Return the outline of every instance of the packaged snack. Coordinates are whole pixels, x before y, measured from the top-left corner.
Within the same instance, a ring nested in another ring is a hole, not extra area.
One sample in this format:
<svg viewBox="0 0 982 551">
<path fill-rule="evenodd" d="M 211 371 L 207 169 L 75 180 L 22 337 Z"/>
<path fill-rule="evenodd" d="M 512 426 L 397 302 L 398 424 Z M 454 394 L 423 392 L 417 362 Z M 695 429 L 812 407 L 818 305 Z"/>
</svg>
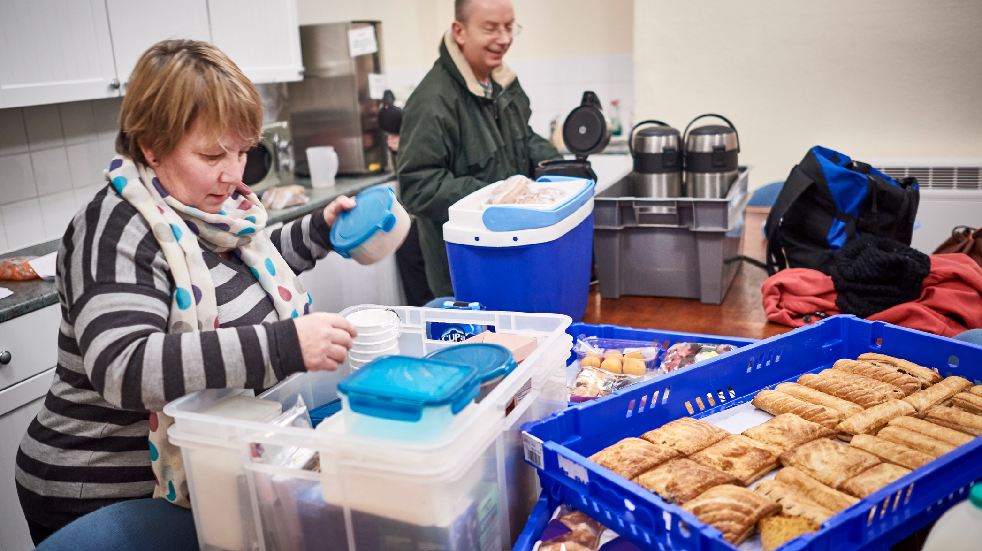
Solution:
<svg viewBox="0 0 982 551">
<path fill-rule="evenodd" d="M 637 383 L 663 373 L 658 366 L 660 349 L 649 342 L 618 339 L 610 339 L 581 335 L 578 339 L 573 349 L 579 360 L 579 369 L 574 378 L 568 385 L 571 401 L 580 402 L 607 395 L 614 391 Z"/>
<path fill-rule="evenodd" d="M 260 199 L 265 208 L 272 210 L 277 210 L 293 206 L 302 205 L 309 202 L 309 197 L 306 195 L 304 187 L 300 185 L 286 185 L 268 189 L 264 191 Z"/>
<path fill-rule="evenodd" d="M 29 256 L 19 256 L 17 257 L 11 257 L 0 259 L 0 280 L 15 281 L 24 281 L 28 280 L 41 279 L 28 262 L 37 257 Z"/>
<path fill-rule="evenodd" d="M 666 350 L 660 365 L 661 370 L 667 373 L 716 356 L 735 349 L 734 345 L 726 344 L 682 343 L 676 343 Z"/>
<path fill-rule="evenodd" d="M 543 531 L 537 544 L 537 551 L 594 551 L 599 547 L 601 533 L 605 530 L 602 525 L 580 512 L 562 506 L 558 509 L 556 514 Z"/>
</svg>

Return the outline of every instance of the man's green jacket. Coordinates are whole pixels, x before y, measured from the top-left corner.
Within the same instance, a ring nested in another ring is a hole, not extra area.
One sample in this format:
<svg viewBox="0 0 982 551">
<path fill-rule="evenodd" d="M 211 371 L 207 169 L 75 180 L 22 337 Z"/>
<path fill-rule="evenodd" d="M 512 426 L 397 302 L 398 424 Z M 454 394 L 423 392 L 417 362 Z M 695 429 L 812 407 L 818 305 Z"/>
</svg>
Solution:
<svg viewBox="0 0 982 551">
<path fill-rule="evenodd" d="M 493 98 L 486 98 L 484 89 L 475 77 L 449 30 L 440 44 L 440 57 L 407 101 L 402 120 L 397 168 L 402 200 L 409 212 L 415 215 L 429 286 L 435 296 L 453 295 L 441 226 L 448 220 L 448 209 L 456 201 L 489 184 L 517 174 L 530 176 L 537 162 L 560 157 L 557 150 L 546 140 L 533 132 L 528 123 L 531 113 L 529 100 L 513 72 L 503 64 L 492 72 Z"/>
</svg>

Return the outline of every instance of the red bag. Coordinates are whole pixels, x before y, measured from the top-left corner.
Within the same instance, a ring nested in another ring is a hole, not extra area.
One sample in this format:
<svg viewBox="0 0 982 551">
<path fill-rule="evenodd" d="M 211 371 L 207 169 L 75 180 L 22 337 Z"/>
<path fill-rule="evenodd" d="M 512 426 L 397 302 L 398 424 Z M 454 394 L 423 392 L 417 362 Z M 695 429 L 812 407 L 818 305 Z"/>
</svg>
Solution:
<svg viewBox="0 0 982 551">
<path fill-rule="evenodd" d="M 965 226 L 957 226 L 952 231 L 951 237 L 944 241 L 934 252 L 934 254 L 953 253 L 962 253 L 966 254 L 982 267 L 982 228 L 972 228 Z"/>
</svg>

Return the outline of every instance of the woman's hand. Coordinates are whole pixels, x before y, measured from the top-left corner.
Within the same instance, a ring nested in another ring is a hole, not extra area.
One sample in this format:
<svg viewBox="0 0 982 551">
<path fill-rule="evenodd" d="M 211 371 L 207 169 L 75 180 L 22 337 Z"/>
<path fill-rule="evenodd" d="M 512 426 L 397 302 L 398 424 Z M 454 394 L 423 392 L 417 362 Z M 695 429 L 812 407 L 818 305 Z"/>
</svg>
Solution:
<svg viewBox="0 0 982 551">
<path fill-rule="evenodd" d="M 336 313 L 314 312 L 294 319 L 304 364 L 308 371 L 334 371 L 344 361 L 352 343 L 352 338 L 358 334 L 355 329 L 347 319 Z"/>
<path fill-rule="evenodd" d="M 331 227 L 340 213 L 350 210 L 355 207 L 356 203 L 354 199 L 346 196 L 340 196 L 323 209 L 324 221 Z"/>
</svg>

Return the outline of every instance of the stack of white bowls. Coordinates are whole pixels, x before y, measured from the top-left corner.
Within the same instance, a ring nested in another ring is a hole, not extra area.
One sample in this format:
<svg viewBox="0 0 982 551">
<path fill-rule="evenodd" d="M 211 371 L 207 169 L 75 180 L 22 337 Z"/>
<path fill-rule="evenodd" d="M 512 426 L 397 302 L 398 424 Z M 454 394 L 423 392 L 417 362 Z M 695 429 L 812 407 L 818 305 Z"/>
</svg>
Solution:
<svg viewBox="0 0 982 551">
<path fill-rule="evenodd" d="M 357 335 L 353 340 L 348 356 L 348 363 L 352 370 L 356 370 L 381 356 L 399 354 L 399 338 L 401 330 L 400 319 L 394 311 L 382 308 L 368 308 L 351 313 L 347 317 L 357 331 Z"/>
</svg>

